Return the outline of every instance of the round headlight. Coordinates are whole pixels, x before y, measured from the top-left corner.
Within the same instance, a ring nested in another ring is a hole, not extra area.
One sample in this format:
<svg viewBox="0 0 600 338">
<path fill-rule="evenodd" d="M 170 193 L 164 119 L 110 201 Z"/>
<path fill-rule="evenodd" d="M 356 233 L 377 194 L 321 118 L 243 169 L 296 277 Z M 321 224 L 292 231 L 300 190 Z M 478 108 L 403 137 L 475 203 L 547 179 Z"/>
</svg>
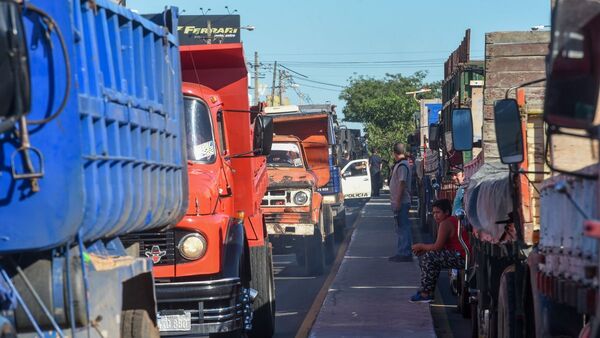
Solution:
<svg viewBox="0 0 600 338">
<path fill-rule="evenodd" d="M 308 196 L 305 192 L 301 191 L 300 191 L 296 193 L 295 194 L 293 198 L 295 204 L 300 205 L 304 205 L 308 200 Z"/>
<path fill-rule="evenodd" d="M 194 233 L 186 235 L 180 240 L 178 245 L 178 249 L 180 253 L 185 259 L 192 260 L 196 260 L 202 258 L 206 252 L 207 246 L 206 238 L 199 234 Z"/>
</svg>

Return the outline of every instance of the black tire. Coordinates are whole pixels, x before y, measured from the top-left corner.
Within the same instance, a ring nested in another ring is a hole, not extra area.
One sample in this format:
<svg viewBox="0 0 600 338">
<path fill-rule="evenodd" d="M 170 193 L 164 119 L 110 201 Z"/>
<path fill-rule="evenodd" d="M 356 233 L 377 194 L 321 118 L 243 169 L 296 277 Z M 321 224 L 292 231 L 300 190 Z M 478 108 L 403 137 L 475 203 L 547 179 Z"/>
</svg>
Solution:
<svg viewBox="0 0 600 338">
<path fill-rule="evenodd" d="M 471 308 L 469 298 L 469 291 L 464 282 L 464 278 L 465 274 L 464 270 L 460 270 L 458 277 L 458 309 L 460 314 L 461 312 L 462 317 L 467 319 L 471 317 Z"/>
<path fill-rule="evenodd" d="M 272 254 L 270 244 L 267 237 L 264 246 L 251 248 L 250 260 L 252 277 L 250 287 L 258 291 L 258 295 L 254 301 L 253 306 L 253 328 L 247 335 L 252 338 L 269 338 L 273 336 L 275 329 L 275 315 L 276 307 L 274 278 L 272 264 Z"/>
<path fill-rule="evenodd" d="M 478 322 L 479 316 L 478 311 L 478 307 L 476 302 L 472 302 L 474 303 L 470 303 L 471 321 L 471 337 L 474 338 L 479 338 L 479 329 L 478 331 L 479 325 L 479 320 Z"/>
<path fill-rule="evenodd" d="M 122 311 L 121 324 L 121 338 L 159 338 L 160 334 L 158 329 L 150 317 L 146 310 L 138 309 L 131 310 Z"/>
<path fill-rule="evenodd" d="M 334 238 L 336 243 L 340 243 L 344 240 L 345 236 L 346 220 L 346 212 L 344 207 L 343 211 L 337 215 L 335 220 L 334 221 Z"/>
<path fill-rule="evenodd" d="M 303 246 L 301 249 L 296 252 L 296 261 L 299 266 L 304 266 L 306 263 L 305 249 Z"/>
<path fill-rule="evenodd" d="M 325 258 L 325 263 L 327 264 L 331 264 L 335 259 L 336 252 L 335 251 L 335 241 L 333 233 L 332 235 L 328 235 L 325 239 L 324 248 L 325 246 L 325 254 L 324 252 Z"/>
<path fill-rule="evenodd" d="M 243 338 L 245 337 L 243 331 L 241 330 L 236 330 L 238 331 L 219 333 L 215 333 L 209 334 L 209 338 Z"/>
<path fill-rule="evenodd" d="M 508 338 L 517 337 L 518 332 L 515 314 L 515 310 L 516 302 L 514 288 L 515 268 L 513 264 L 505 269 L 501 276 L 498 296 L 497 321 L 497 337 Z"/>
<path fill-rule="evenodd" d="M 323 222 L 323 217 L 321 213 L 319 224 L 315 227 L 315 231 L 313 235 L 304 237 L 304 252 L 305 260 L 304 265 L 306 274 L 309 276 L 318 276 L 323 275 L 325 263 L 324 244 L 322 238 L 321 230 Z"/>
<path fill-rule="evenodd" d="M 335 257 L 335 242 L 334 238 L 335 230 L 334 220 L 332 212 L 330 205 L 322 205 L 323 214 L 322 212 L 323 220 L 323 229 L 325 229 L 325 238 L 324 242 L 325 250 L 325 263 L 328 264 L 332 263 Z"/>
</svg>

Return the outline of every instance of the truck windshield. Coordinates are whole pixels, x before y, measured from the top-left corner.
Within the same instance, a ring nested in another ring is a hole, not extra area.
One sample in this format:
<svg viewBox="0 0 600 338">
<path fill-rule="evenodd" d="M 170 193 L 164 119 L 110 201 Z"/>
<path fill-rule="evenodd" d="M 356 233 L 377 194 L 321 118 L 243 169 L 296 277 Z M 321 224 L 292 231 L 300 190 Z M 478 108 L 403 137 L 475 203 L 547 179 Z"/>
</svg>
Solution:
<svg viewBox="0 0 600 338">
<path fill-rule="evenodd" d="M 216 157 L 216 152 L 211 120 L 208 106 L 202 101 L 198 99 L 186 97 L 184 103 L 186 122 L 187 146 L 188 159 L 194 161 L 206 163 L 211 163 L 215 161 Z"/>
<path fill-rule="evenodd" d="M 299 147 L 296 143 L 273 143 L 271 152 L 267 159 L 268 166 L 273 167 L 303 167 L 303 162 L 301 153 Z"/>
</svg>

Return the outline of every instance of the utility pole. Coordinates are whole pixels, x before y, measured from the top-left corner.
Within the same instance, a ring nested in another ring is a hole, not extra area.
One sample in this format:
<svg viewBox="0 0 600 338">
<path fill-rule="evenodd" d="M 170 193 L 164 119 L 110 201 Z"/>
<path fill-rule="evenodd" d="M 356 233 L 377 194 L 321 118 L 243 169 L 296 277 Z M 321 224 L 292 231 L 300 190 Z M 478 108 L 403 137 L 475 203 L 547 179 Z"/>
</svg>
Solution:
<svg viewBox="0 0 600 338">
<path fill-rule="evenodd" d="M 257 105 L 259 104 L 259 63 L 258 54 L 255 50 L 254 57 L 254 104 Z"/>
<path fill-rule="evenodd" d="M 271 106 L 274 106 L 275 90 L 276 83 L 277 65 L 277 61 L 274 62 L 273 75 L 271 95 Z"/>
<path fill-rule="evenodd" d="M 284 75 L 283 71 L 280 70 L 279 73 L 279 104 L 282 105 L 283 105 L 283 98 L 284 86 L 283 81 Z"/>
<path fill-rule="evenodd" d="M 208 20 L 207 23 L 207 27 L 208 31 L 207 36 L 207 44 L 212 44 L 212 25 L 210 20 Z"/>
</svg>

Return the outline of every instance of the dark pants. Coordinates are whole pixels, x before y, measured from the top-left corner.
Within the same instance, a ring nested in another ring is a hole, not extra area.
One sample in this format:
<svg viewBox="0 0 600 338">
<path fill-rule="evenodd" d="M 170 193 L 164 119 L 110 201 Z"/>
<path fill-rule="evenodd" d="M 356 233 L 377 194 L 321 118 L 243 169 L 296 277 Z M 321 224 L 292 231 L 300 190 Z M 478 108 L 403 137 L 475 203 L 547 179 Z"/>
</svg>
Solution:
<svg viewBox="0 0 600 338">
<path fill-rule="evenodd" d="M 453 268 L 457 269 L 464 268 L 465 260 L 457 251 L 451 251 L 444 249 L 437 251 L 428 251 L 420 258 L 421 276 L 421 291 L 431 293 L 435 292 L 435 288 L 440 271 L 445 268 L 449 269 Z"/>
<path fill-rule="evenodd" d="M 371 173 L 372 194 L 372 196 L 379 196 L 379 192 L 381 187 L 381 172 Z"/>
<path fill-rule="evenodd" d="M 412 239 L 411 224 L 409 216 L 410 203 L 402 203 L 399 211 L 394 212 L 394 216 L 396 224 L 397 242 L 397 256 L 412 257 Z"/>
</svg>

